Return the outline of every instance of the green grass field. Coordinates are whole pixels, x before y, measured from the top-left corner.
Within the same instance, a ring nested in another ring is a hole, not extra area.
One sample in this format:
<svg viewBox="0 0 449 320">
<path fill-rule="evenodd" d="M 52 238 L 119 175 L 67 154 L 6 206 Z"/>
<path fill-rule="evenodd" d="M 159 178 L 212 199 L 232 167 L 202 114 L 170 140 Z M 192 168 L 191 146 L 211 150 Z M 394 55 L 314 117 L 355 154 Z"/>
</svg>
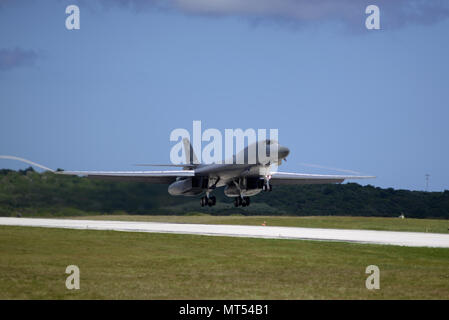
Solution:
<svg viewBox="0 0 449 320">
<path fill-rule="evenodd" d="M 425 219 L 410 219 L 367 217 L 316 216 L 299 217 L 287 216 L 218 216 L 204 215 L 182 216 L 163 216 L 141 215 L 97 215 L 99 216 L 66 217 L 72 219 L 116 220 L 129 221 L 141 221 L 164 222 L 214 224 L 249 225 L 260 225 L 265 222 L 269 226 L 280 226 L 299 227 L 322 228 L 357 229 L 399 231 L 425 232 L 440 233 L 449 233 L 449 220 Z"/>
<path fill-rule="evenodd" d="M 449 299 L 449 249 L 419 248 L 312 241 L 261 239 L 104 231 L 55 229 L 27 227 L 12 227 L 0 226 L 0 299 Z M 380 290 L 369 291 L 365 287 L 365 268 L 372 264 L 380 266 Z M 72 264 L 79 266 L 81 277 L 81 289 L 72 291 L 65 288 L 66 267 Z"/>
</svg>

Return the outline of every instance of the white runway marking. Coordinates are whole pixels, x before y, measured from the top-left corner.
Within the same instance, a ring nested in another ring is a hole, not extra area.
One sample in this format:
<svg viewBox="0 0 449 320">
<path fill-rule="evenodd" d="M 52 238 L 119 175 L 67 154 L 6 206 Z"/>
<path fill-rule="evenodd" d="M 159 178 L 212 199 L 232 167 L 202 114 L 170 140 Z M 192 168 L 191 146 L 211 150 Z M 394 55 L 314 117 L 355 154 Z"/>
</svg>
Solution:
<svg viewBox="0 0 449 320">
<path fill-rule="evenodd" d="M 168 223 L 146 222 L 118 221 L 80 220 L 31 218 L 18 218 L 0 217 L 0 225 L 79 229 L 108 230 L 135 232 L 168 233 L 222 236 L 279 239 L 294 239 L 351 242 L 419 247 L 432 247 L 449 248 L 449 234 L 410 232 L 377 231 L 365 230 L 333 229 L 302 228 L 292 227 L 247 226 L 237 225 L 218 225 L 196 224 Z"/>
</svg>

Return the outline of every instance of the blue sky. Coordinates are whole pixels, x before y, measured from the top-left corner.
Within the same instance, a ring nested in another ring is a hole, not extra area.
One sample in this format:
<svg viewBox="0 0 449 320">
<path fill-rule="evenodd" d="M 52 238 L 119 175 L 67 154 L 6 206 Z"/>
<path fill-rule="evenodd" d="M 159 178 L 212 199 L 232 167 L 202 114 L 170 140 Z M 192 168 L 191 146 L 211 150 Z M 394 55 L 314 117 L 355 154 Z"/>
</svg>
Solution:
<svg viewBox="0 0 449 320">
<path fill-rule="evenodd" d="M 133 163 L 167 163 L 173 142 L 169 140 L 170 132 L 177 127 L 192 130 L 192 120 L 201 120 L 204 128 L 278 128 L 280 143 L 292 149 L 287 163 L 279 167 L 283 171 L 331 173 L 335 171 L 304 167 L 301 162 L 354 170 L 378 176 L 370 185 L 419 190 L 425 189 L 425 174 L 430 173 L 430 191 L 449 189 L 448 151 L 449 123 L 449 23 L 447 7 L 442 1 L 429 1 L 433 5 L 409 14 L 404 1 L 397 1 L 396 7 L 383 0 L 375 1 L 381 9 L 381 30 L 364 30 L 364 9 L 349 0 L 342 1 L 340 6 L 327 11 L 316 8 L 304 11 L 305 0 L 262 1 L 266 6 L 254 7 L 251 0 L 243 7 L 240 0 L 218 1 L 215 7 L 206 7 L 203 0 L 170 0 L 161 9 L 158 1 L 4 1 L 0 2 L 0 154 L 21 156 L 53 168 L 88 170 L 134 170 Z M 65 27 L 65 7 L 77 3 L 81 12 L 81 29 L 69 31 Z M 26 165 L 0 159 L 0 167 L 18 169 Z"/>
</svg>

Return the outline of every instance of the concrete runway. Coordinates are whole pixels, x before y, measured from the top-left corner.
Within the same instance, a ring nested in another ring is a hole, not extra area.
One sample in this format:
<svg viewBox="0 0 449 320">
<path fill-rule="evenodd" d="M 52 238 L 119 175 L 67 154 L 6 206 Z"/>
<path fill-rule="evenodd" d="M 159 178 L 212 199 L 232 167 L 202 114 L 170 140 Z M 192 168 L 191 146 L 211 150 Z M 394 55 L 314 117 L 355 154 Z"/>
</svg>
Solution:
<svg viewBox="0 0 449 320">
<path fill-rule="evenodd" d="M 18 218 L 0 217 L 0 225 L 78 229 L 101 230 L 109 230 L 135 232 L 189 234 L 200 235 L 280 239 L 293 239 L 350 242 L 374 244 L 394 245 L 416 247 L 432 247 L 449 248 L 449 234 L 410 232 L 377 231 L 363 230 L 335 229 L 302 228 L 290 227 L 254 226 L 222 225 L 193 224 L 171 223 L 117 221 L 81 220 L 28 218 Z"/>
</svg>

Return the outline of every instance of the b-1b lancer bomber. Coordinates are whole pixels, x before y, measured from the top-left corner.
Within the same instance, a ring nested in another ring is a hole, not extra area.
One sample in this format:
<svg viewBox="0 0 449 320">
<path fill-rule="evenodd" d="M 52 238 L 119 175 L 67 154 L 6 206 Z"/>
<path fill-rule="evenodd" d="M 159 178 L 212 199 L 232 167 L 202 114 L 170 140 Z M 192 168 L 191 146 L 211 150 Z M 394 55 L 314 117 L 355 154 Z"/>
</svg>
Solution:
<svg viewBox="0 0 449 320">
<path fill-rule="evenodd" d="M 250 197 L 258 194 L 262 191 L 272 191 L 273 186 L 299 184 L 321 184 L 340 183 L 347 179 L 354 179 L 375 178 L 371 176 L 306 174 L 271 171 L 272 165 L 280 165 L 286 159 L 290 152 L 288 148 L 280 145 L 277 141 L 268 139 L 251 144 L 223 163 L 205 164 L 199 163 L 189 140 L 184 137 L 183 144 L 186 164 L 144 164 L 140 166 L 155 166 L 178 167 L 178 170 L 145 171 L 54 171 L 46 167 L 38 165 L 46 170 L 51 170 L 56 174 L 85 176 L 89 178 L 116 181 L 135 181 L 159 184 L 169 184 L 168 189 L 169 194 L 176 196 L 195 196 L 202 195 L 200 202 L 201 206 L 215 206 L 217 197 L 210 195 L 214 190 L 220 187 L 224 187 L 224 194 L 235 199 L 234 203 L 236 207 L 245 207 L 250 205 Z M 0 156 L 0 158 L 17 159 L 35 165 L 36 163 L 20 158 L 8 156 Z"/>
<path fill-rule="evenodd" d="M 186 164 L 151 165 L 147 166 L 167 166 L 178 167 L 183 170 L 151 171 L 128 171 L 122 172 L 88 171 L 66 171 L 56 172 L 60 174 L 86 176 L 90 178 L 104 179 L 118 181 L 141 181 L 150 183 L 169 184 L 168 189 L 169 194 L 176 196 L 193 196 L 202 195 L 200 202 L 201 206 L 212 206 L 216 204 L 216 197 L 210 194 L 217 188 L 224 187 L 224 194 L 235 199 L 234 203 L 236 207 L 241 206 L 250 206 L 250 197 L 256 195 L 262 191 L 272 191 L 273 186 L 297 184 L 319 184 L 340 183 L 347 179 L 354 179 L 375 178 L 371 176 L 355 176 L 329 175 L 277 172 L 270 172 L 271 165 L 280 165 L 286 159 L 290 152 L 288 148 L 280 145 L 277 141 L 268 139 L 248 146 L 233 157 L 232 161 L 226 161 L 222 164 L 199 164 L 188 139 L 183 139 L 186 160 Z M 258 152 L 262 147 L 266 151 L 262 158 Z"/>
</svg>

